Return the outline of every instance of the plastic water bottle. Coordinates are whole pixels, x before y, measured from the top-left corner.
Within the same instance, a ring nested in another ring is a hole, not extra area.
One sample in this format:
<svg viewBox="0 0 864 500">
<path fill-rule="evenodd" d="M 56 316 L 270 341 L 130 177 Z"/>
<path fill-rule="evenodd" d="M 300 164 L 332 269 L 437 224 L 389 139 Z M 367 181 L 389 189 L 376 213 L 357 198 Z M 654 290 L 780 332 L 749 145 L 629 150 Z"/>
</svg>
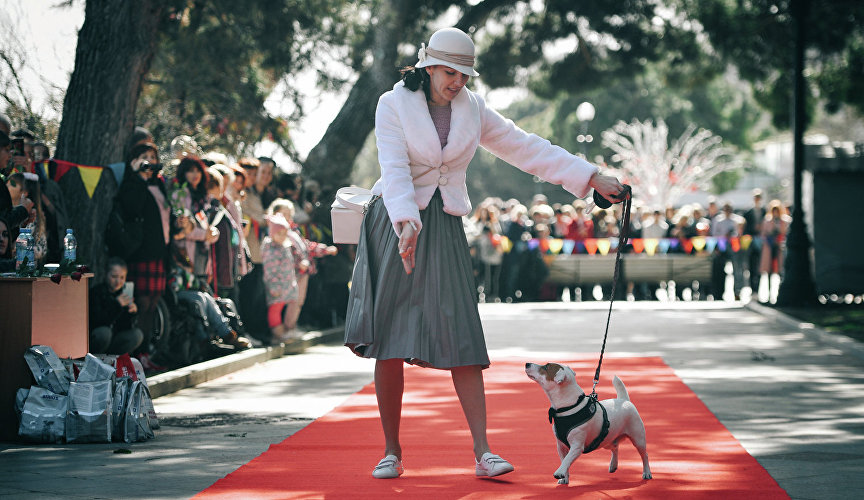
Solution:
<svg viewBox="0 0 864 500">
<path fill-rule="evenodd" d="M 36 267 L 35 254 L 35 240 L 32 233 L 32 229 L 28 227 L 26 237 L 26 252 L 25 254 L 28 260 L 27 269 L 30 270 L 34 270 Z"/>
<path fill-rule="evenodd" d="M 28 248 L 28 236 L 30 230 L 25 228 L 26 229 L 21 229 L 19 234 L 15 242 L 16 254 L 16 270 L 22 270 L 22 264 L 24 259 L 27 254 Z"/>
<path fill-rule="evenodd" d="M 73 233 L 73 229 L 69 228 L 66 230 L 66 234 L 64 238 L 64 255 L 63 260 L 74 263 L 77 257 L 77 241 Z"/>
</svg>

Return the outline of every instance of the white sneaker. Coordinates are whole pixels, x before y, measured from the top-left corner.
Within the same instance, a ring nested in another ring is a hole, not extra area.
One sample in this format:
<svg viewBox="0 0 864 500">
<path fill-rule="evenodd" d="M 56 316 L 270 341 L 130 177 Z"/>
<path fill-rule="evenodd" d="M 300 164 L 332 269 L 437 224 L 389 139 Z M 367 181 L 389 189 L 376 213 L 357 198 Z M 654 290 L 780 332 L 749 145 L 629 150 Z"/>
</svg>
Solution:
<svg viewBox="0 0 864 500">
<path fill-rule="evenodd" d="M 484 476 L 493 477 L 511 472 L 515 469 L 511 464 L 497 455 L 488 452 L 483 454 L 479 462 L 476 462 L 475 470 L 476 476 Z"/>
<path fill-rule="evenodd" d="M 383 458 L 375 468 L 372 474 L 374 478 L 383 479 L 397 478 L 405 472 L 401 461 L 394 455 L 388 455 L 384 458 Z"/>
</svg>

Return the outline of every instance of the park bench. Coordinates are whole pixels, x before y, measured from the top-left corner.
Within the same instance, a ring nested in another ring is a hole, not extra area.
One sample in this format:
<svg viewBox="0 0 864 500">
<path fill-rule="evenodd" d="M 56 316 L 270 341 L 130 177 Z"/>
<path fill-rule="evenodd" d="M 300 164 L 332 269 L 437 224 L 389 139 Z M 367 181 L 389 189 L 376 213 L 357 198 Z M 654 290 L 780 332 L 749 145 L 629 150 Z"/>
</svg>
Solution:
<svg viewBox="0 0 864 500">
<path fill-rule="evenodd" d="M 668 254 L 651 256 L 643 254 L 624 254 L 622 258 L 622 282 L 649 283 L 672 281 L 687 286 L 695 280 L 706 286 L 711 280 L 711 255 L 686 255 Z M 613 253 L 605 256 L 599 255 L 558 255 L 546 260 L 549 270 L 548 282 L 561 285 L 578 284 L 609 284 L 613 281 L 615 257 Z"/>
</svg>

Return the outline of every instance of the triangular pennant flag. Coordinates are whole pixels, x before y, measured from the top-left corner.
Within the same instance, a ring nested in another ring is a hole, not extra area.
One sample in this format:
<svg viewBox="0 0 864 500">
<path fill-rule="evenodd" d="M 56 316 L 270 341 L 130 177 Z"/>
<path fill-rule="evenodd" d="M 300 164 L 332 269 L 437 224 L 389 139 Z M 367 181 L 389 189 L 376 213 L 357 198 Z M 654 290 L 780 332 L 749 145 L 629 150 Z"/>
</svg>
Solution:
<svg viewBox="0 0 864 500">
<path fill-rule="evenodd" d="M 631 240 L 632 246 L 634 250 L 637 254 L 642 253 L 645 247 L 643 239 L 639 238 L 635 238 Z"/>
<path fill-rule="evenodd" d="M 682 241 L 681 242 L 686 254 L 691 254 L 694 247 L 693 243 L 691 239 L 686 239 Z"/>
<path fill-rule="evenodd" d="M 576 241 L 567 239 L 568 240 L 563 240 L 563 245 L 562 252 L 567 255 L 572 254 L 576 245 Z"/>
<path fill-rule="evenodd" d="M 610 251 L 615 250 L 618 248 L 619 244 L 619 238 L 615 238 L 611 237 L 609 238 L 610 244 Z"/>
<path fill-rule="evenodd" d="M 734 252 L 738 252 L 741 248 L 739 239 L 738 237 L 734 237 L 730 239 L 731 247 L 733 251 Z"/>
<path fill-rule="evenodd" d="M 112 171 L 118 186 L 121 184 L 124 175 L 125 169 L 125 163 L 121 162 L 115 163 L 108 165 L 108 166 Z"/>
<path fill-rule="evenodd" d="M 717 245 L 718 238 L 714 237 L 706 237 L 706 248 L 707 252 L 712 253 Z"/>
<path fill-rule="evenodd" d="M 597 251 L 598 247 L 598 240 L 594 238 L 589 238 L 584 241 L 585 247 L 587 251 L 590 255 L 595 255 Z"/>
<path fill-rule="evenodd" d="M 548 238 L 544 238 L 539 240 L 538 240 L 541 253 L 546 253 L 548 252 L 550 248 L 549 243 L 549 239 Z"/>
<path fill-rule="evenodd" d="M 750 235 L 745 235 L 741 237 L 741 247 L 744 251 L 748 250 L 753 240 L 752 236 Z"/>
<path fill-rule="evenodd" d="M 601 255 L 607 255 L 610 249 L 611 245 L 609 238 L 600 238 L 596 240 L 597 248 L 600 251 Z"/>
<path fill-rule="evenodd" d="M 535 238 L 531 238 L 527 243 L 528 249 L 531 250 L 537 249 L 539 245 L 539 241 Z"/>
<path fill-rule="evenodd" d="M 725 252 L 728 246 L 728 239 L 726 238 L 718 238 L 717 245 L 718 250 L 721 252 Z"/>
<path fill-rule="evenodd" d="M 34 172 L 43 180 L 48 178 L 47 171 L 48 173 L 48 160 L 42 162 L 34 163 Z"/>
<path fill-rule="evenodd" d="M 676 239 L 662 238 L 664 239 L 660 239 L 658 246 L 661 254 L 666 254 L 670 248 L 677 248 L 678 244 L 678 240 Z"/>
<path fill-rule="evenodd" d="M 549 241 L 549 249 L 551 253 L 556 255 L 560 253 L 563 247 L 564 240 L 556 238 Z"/>
<path fill-rule="evenodd" d="M 693 247 L 698 251 L 696 252 L 700 252 L 705 248 L 706 244 L 706 238 L 703 236 L 696 236 L 691 239 Z"/>
<path fill-rule="evenodd" d="M 501 248 L 504 253 L 508 253 L 512 250 L 512 246 L 513 246 L 511 241 L 508 237 L 504 236 L 501 236 Z"/>
<path fill-rule="evenodd" d="M 660 241 L 656 238 L 648 238 L 644 240 L 645 252 L 650 256 L 654 255 Z"/>
<path fill-rule="evenodd" d="M 587 250 L 585 246 L 584 241 L 577 241 L 576 243 L 576 247 L 573 253 L 577 253 L 582 254 L 587 253 Z"/>
<path fill-rule="evenodd" d="M 75 164 L 61 160 L 54 159 L 57 167 L 54 179 L 55 182 L 59 182 L 62 177 L 72 168 L 77 166 Z"/>
<path fill-rule="evenodd" d="M 91 199 L 102 174 L 103 168 L 99 167 L 79 166 L 78 170 L 88 195 Z"/>
</svg>

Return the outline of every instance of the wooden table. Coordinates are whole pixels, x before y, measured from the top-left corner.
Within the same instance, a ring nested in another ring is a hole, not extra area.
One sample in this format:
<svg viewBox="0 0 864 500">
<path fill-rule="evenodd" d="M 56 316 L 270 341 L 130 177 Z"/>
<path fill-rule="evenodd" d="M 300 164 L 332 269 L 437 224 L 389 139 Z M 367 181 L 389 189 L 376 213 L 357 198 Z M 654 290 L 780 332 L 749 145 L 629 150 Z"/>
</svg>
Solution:
<svg viewBox="0 0 864 500">
<path fill-rule="evenodd" d="M 22 354 L 32 345 L 47 345 L 53 348 L 59 357 L 81 358 L 88 352 L 89 336 L 89 280 L 93 275 L 87 272 L 79 282 L 65 275 L 58 285 L 46 278 L 0 277 L 0 441 L 16 440 L 18 424 L 14 409 L 15 392 L 20 388 L 30 387 L 34 381 Z"/>
</svg>

